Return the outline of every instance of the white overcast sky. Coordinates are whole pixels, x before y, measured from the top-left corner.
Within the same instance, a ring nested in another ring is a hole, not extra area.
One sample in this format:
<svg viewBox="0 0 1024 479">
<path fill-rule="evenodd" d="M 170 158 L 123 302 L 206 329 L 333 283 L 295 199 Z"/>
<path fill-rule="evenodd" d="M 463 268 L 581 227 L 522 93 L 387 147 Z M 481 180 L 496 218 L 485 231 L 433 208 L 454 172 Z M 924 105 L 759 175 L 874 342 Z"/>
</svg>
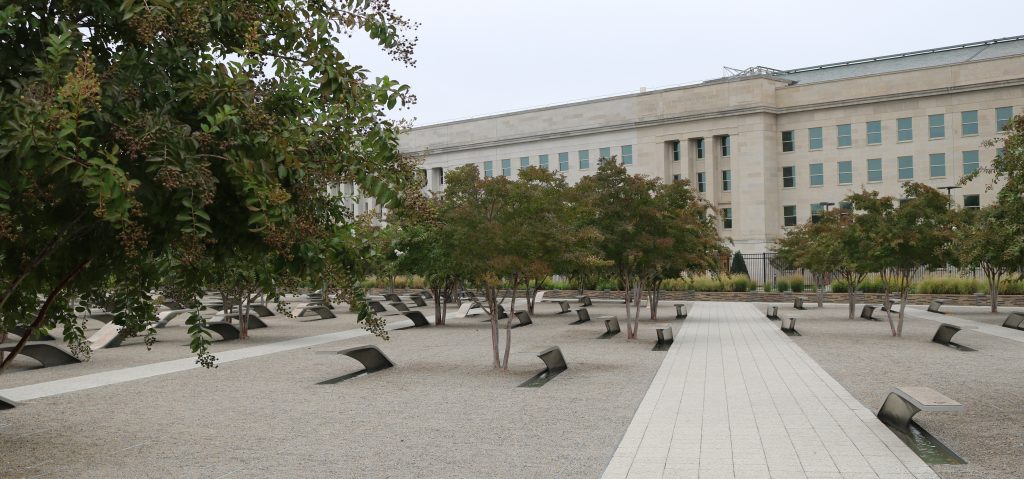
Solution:
<svg viewBox="0 0 1024 479">
<path fill-rule="evenodd" d="M 620 0 L 392 0 L 392 6 L 401 14 L 422 24 L 418 31 L 417 68 L 406 68 L 377 53 L 371 43 L 355 39 L 344 46 L 352 62 L 366 66 L 374 76 L 385 74 L 410 85 L 419 102 L 398 116 L 415 119 L 415 126 L 585 99 L 695 82 L 723 76 L 723 66 L 739 68 L 761 65 L 781 70 L 1006 37 L 1024 35 L 1024 0 L 816 0 L 741 1 L 737 0 Z"/>
</svg>

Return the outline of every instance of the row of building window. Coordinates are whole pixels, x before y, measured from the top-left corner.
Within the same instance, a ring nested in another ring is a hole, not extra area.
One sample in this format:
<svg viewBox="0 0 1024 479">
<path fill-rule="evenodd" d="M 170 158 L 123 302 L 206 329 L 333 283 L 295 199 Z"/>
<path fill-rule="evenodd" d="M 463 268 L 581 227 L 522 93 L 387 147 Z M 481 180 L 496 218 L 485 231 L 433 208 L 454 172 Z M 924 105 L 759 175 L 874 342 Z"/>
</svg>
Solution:
<svg viewBox="0 0 1024 479">
<path fill-rule="evenodd" d="M 947 176 L 947 162 L 945 153 L 929 154 L 929 178 L 943 178 Z M 898 156 L 896 173 L 898 180 L 905 181 L 914 180 L 914 163 L 913 156 Z M 884 180 L 882 158 L 866 159 L 867 183 L 880 183 Z M 978 170 L 980 166 L 979 150 L 962 151 L 961 161 L 963 174 L 968 175 Z M 848 185 L 853 183 L 853 161 L 838 161 L 837 166 L 837 179 L 839 185 Z M 824 185 L 823 163 L 811 163 L 809 167 L 809 185 L 813 187 Z M 782 171 L 782 178 L 783 188 L 795 188 L 797 184 L 797 172 L 795 166 L 783 166 Z"/>
<path fill-rule="evenodd" d="M 729 157 L 731 153 L 731 138 L 728 134 L 714 137 L 722 157 Z M 705 138 L 697 138 L 689 140 L 696 151 L 696 159 L 700 160 L 705 158 Z M 682 155 L 681 149 L 682 145 L 681 141 L 670 141 L 670 152 L 672 160 L 676 162 L 681 161 Z"/>
<path fill-rule="evenodd" d="M 633 145 L 621 145 L 620 150 L 620 159 L 623 165 L 633 165 Z M 590 169 L 590 150 L 578 150 L 577 155 L 579 169 Z M 569 152 L 562 152 L 557 154 L 558 167 L 557 171 L 564 172 L 570 170 Z M 512 176 L 512 159 L 507 159 L 500 160 L 501 176 Z M 494 162 L 490 160 L 483 162 L 483 172 L 486 179 L 494 176 Z M 550 156 L 546 154 L 538 155 L 537 166 L 543 169 L 550 169 Z M 611 147 L 603 147 L 598 149 L 600 160 L 611 158 Z M 530 156 L 519 157 L 519 170 L 524 169 L 532 165 Z"/>
<path fill-rule="evenodd" d="M 797 205 L 785 205 L 783 208 L 783 223 L 785 227 L 790 227 L 797 226 L 798 222 L 797 217 Z M 980 209 L 981 205 L 980 199 L 980 195 L 976 194 L 963 195 L 963 207 L 969 209 Z M 813 222 L 826 210 L 826 203 L 812 203 L 810 206 L 810 216 Z M 840 203 L 839 207 L 848 209 L 850 204 Z M 901 204 L 907 200 L 900 200 Z"/>
<path fill-rule="evenodd" d="M 960 112 L 961 132 L 962 136 L 975 136 L 979 134 L 978 110 Z M 928 139 L 943 139 L 946 135 L 945 114 L 928 115 Z M 914 139 L 913 117 L 897 118 L 897 142 L 910 142 Z M 882 143 L 882 126 L 881 121 L 866 121 L 865 134 L 867 145 L 878 145 Z M 836 126 L 837 148 L 852 147 L 852 124 L 841 124 Z M 1002 132 L 1013 115 L 1013 107 L 1001 107 L 995 109 L 995 128 L 997 132 Z M 822 127 L 808 128 L 808 145 L 810 151 L 823 150 L 823 138 Z M 782 152 L 792 152 L 797 150 L 796 130 L 781 131 Z"/>
</svg>

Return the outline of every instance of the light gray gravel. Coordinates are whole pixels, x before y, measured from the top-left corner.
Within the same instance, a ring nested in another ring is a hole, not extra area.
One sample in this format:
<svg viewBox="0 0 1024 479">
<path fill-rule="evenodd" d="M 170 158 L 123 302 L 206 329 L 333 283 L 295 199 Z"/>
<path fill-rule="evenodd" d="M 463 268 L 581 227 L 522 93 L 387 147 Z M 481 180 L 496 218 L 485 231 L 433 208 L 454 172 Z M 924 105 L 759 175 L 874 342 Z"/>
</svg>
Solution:
<svg viewBox="0 0 1024 479">
<path fill-rule="evenodd" d="M 979 350 L 975 352 L 963 352 L 930 342 L 940 323 L 906 317 L 902 338 L 891 337 L 884 312 L 875 311 L 881 322 L 847 318 L 845 305 L 826 305 L 822 310 L 811 304 L 806 311 L 795 311 L 790 304 L 780 307 L 780 314 L 791 314 L 799 317 L 797 328 L 803 336 L 791 338 L 863 404 L 876 412 L 893 386 L 928 386 L 966 405 L 966 413 L 919 413 L 915 420 L 965 459 L 969 464 L 932 466 L 940 476 L 946 478 L 1024 478 L 1022 470 L 1024 445 L 1024 344 L 965 329 L 954 337 L 955 342 Z M 967 319 L 983 320 L 987 313 L 978 308 L 943 307 L 943 310 Z"/>
<path fill-rule="evenodd" d="M 554 315 L 557 305 L 540 304 L 532 326 L 514 329 L 510 372 L 492 370 L 488 325 L 475 317 L 450 321 L 446 327 L 394 331 L 390 342 L 368 337 L 226 363 L 214 370 L 192 370 L 29 401 L 13 411 L 0 412 L 0 477 L 468 477 L 597 477 L 603 471 L 666 353 L 653 352 L 654 331 L 649 320 L 642 324 L 640 341 L 627 342 L 622 334 L 610 340 L 598 340 L 605 326 L 597 321 L 569 327 L 575 315 Z M 148 353 L 140 343 L 96 353 L 93 363 L 55 368 L 16 371 L 0 377 L 0 389 L 188 356 L 183 326 L 160 333 L 162 340 Z M 270 328 L 252 331 L 252 340 L 220 344 L 215 351 L 354 328 L 351 315 L 339 319 L 302 323 L 283 318 L 268 318 Z M 330 386 L 315 383 L 358 370 L 358 364 L 347 357 L 322 353 L 362 344 L 378 344 L 398 367 Z M 540 389 L 516 387 L 544 367 L 535 354 L 550 345 L 560 345 L 571 368 Z M 591 311 L 622 315 L 622 306 L 597 304 Z M 665 316 L 670 317 L 672 305 L 662 305 Z"/>
</svg>

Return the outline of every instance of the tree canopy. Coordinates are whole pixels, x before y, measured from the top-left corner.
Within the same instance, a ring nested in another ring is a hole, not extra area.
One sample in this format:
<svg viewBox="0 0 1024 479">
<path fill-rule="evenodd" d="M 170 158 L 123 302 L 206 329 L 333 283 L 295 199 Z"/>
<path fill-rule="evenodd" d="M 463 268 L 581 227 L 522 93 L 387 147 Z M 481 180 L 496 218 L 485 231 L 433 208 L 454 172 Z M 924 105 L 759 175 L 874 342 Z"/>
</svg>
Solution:
<svg viewBox="0 0 1024 479">
<path fill-rule="evenodd" d="M 385 76 L 375 78 L 341 51 L 347 36 L 359 31 L 377 42 L 383 51 L 410 65 L 414 42 L 405 33 L 416 26 L 393 11 L 386 0 L 151 1 L 26 1 L 0 9 L 0 40 L 6 53 L 0 59 L 0 153 L 5 169 L 0 175 L 0 312 L 3 330 L 28 322 L 34 328 L 62 322 L 71 343 L 82 342 L 71 308 L 72 301 L 113 305 L 117 323 L 139 333 L 153 314 L 149 293 L 161 288 L 192 302 L 223 268 L 250 270 L 243 277 L 265 289 L 288 284 L 284 277 L 308 278 L 327 275 L 357 298 L 352 275 L 362 244 L 351 228 L 352 217 L 331 187 L 351 182 L 383 204 L 394 204 L 413 177 L 414 163 L 398 154 L 398 125 L 384 115 L 413 100 L 408 87 Z M 201 322 L 194 317 L 193 347 L 209 364 Z M 373 322 L 364 307 L 360 319 Z"/>
</svg>

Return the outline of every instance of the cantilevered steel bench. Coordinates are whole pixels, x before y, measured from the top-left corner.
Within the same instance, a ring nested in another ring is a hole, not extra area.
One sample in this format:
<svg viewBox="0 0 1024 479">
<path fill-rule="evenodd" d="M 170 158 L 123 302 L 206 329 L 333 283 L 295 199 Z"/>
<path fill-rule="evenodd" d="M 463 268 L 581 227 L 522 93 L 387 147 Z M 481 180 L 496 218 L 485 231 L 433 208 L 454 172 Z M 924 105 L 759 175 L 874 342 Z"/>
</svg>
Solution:
<svg viewBox="0 0 1024 479">
<path fill-rule="evenodd" d="M 863 319 L 877 321 L 877 319 L 873 317 L 875 307 L 871 305 L 864 305 L 860 314 L 860 317 Z"/>
<path fill-rule="evenodd" d="M 664 345 L 671 344 L 674 340 L 673 330 L 671 326 L 656 329 L 657 337 L 658 339 L 656 344 L 660 345 Z"/>
<path fill-rule="evenodd" d="M 87 340 L 90 344 L 91 351 L 107 348 L 114 348 L 120 346 L 126 336 L 122 333 L 123 327 L 112 322 L 108 322 L 102 327 L 90 336 Z"/>
<path fill-rule="evenodd" d="M 533 324 L 532 318 L 527 311 L 521 310 L 520 311 L 516 311 L 515 315 L 519 322 L 515 324 L 511 328 L 516 328 Z"/>
<path fill-rule="evenodd" d="M 589 296 L 581 296 L 579 299 L 582 306 L 587 307 L 588 307 L 593 305 L 592 300 Z"/>
<path fill-rule="evenodd" d="M 952 342 L 952 337 L 957 333 L 961 331 L 961 327 L 950 324 L 942 323 L 938 328 L 932 340 L 933 342 L 961 350 L 974 351 L 974 350 L 956 343 Z"/>
<path fill-rule="evenodd" d="M 63 336 L 55 331 L 55 329 L 51 328 L 45 333 L 40 332 L 38 329 L 34 332 L 33 336 L 28 339 L 31 341 L 42 341 L 63 340 Z M 9 331 L 11 333 L 23 338 L 28 332 L 28 327 L 23 325 L 17 325 Z"/>
<path fill-rule="evenodd" d="M 64 349 L 54 345 L 43 342 L 27 342 L 22 349 L 20 354 L 38 361 L 45 367 L 52 367 L 70 364 L 80 363 L 80 360 Z M 14 345 L 10 346 L 0 347 L 0 351 L 11 353 L 15 349 Z"/>
<path fill-rule="evenodd" d="M 410 298 L 417 307 L 423 307 L 427 306 L 427 304 L 424 298 L 424 297 L 419 294 L 413 294 L 409 296 Z"/>
<path fill-rule="evenodd" d="M 560 307 L 561 311 L 555 314 L 562 314 L 571 312 L 571 310 L 568 301 L 559 301 L 557 302 Z"/>
<path fill-rule="evenodd" d="M 394 363 L 376 346 L 366 345 L 339 351 L 335 354 L 345 355 L 354 359 L 361 363 L 363 367 L 361 370 L 318 383 L 321 384 L 333 384 L 364 375 L 372 373 L 393 367 Z"/>
<path fill-rule="evenodd" d="M 578 318 L 576 321 L 569 323 L 571 325 L 576 325 L 584 323 L 589 321 L 592 319 L 603 320 L 611 318 L 617 318 L 611 315 L 595 315 L 591 316 L 586 308 L 580 308 L 576 310 Z"/>
<path fill-rule="evenodd" d="M 413 321 L 414 325 L 411 327 L 422 327 L 429 326 L 430 322 L 426 318 L 422 312 L 418 311 L 412 311 L 403 313 L 406 317 Z"/>
<path fill-rule="evenodd" d="M 941 299 L 935 299 L 930 302 L 927 311 L 934 313 L 943 314 L 940 309 L 947 300 Z"/>
<path fill-rule="evenodd" d="M 1024 330 L 1024 313 L 1015 312 L 1008 315 L 1002 326 L 1013 329 L 1019 329 Z"/>
<path fill-rule="evenodd" d="M 782 319 L 780 325 L 782 331 L 788 335 L 795 335 L 800 334 L 796 331 L 795 326 L 797 318 L 795 317 L 789 316 Z"/>
<path fill-rule="evenodd" d="M 804 310 L 805 309 L 804 304 L 804 298 L 799 296 L 794 298 L 794 303 L 793 307 L 796 309 L 800 310 Z"/>
<path fill-rule="evenodd" d="M 612 317 L 604 320 L 606 328 L 606 333 L 599 338 L 605 339 L 609 338 L 621 332 L 620 325 L 616 317 Z"/>
<path fill-rule="evenodd" d="M 780 319 L 778 315 L 778 306 L 768 306 L 767 309 L 766 313 L 766 317 L 772 320 L 778 320 Z"/>
<path fill-rule="evenodd" d="M 222 340 L 235 340 L 240 338 L 241 334 L 239 329 L 236 325 L 223 321 L 215 321 L 211 322 L 207 322 L 205 326 L 211 331 L 221 336 Z"/>
<path fill-rule="evenodd" d="M 895 388 L 890 392 L 876 416 L 886 423 L 901 430 L 908 430 L 914 415 L 920 411 L 931 412 L 961 412 L 965 409 L 964 405 L 928 387 L 900 387 Z"/>
<path fill-rule="evenodd" d="M 688 311 L 686 305 L 683 303 L 679 303 L 675 305 L 676 313 L 676 319 L 685 319 L 688 315 Z"/>
<path fill-rule="evenodd" d="M 19 404 L 14 401 L 4 397 L 0 395 L 0 410 L 5 410 L 14 408 Z"/>
<path fill-rule="evenodd" d="M 389 311 L 384 305 L 377 301 L 367 301 L 368 306 L 376 313 L 380 316 L 391 316 L 400 315 L 401 313 L 393 311 Z"/>
<path fill-rule="evenodd" d="M 336 315 L 322 303 L 308 303 L 304 305 L 294 308 L 291 313 L 294 317 L 299 318 L 304 316 L 308 313 L 316 313 L 319 317 L 319 319 L 331 319 L 336 318 Z"/>
</svg>

